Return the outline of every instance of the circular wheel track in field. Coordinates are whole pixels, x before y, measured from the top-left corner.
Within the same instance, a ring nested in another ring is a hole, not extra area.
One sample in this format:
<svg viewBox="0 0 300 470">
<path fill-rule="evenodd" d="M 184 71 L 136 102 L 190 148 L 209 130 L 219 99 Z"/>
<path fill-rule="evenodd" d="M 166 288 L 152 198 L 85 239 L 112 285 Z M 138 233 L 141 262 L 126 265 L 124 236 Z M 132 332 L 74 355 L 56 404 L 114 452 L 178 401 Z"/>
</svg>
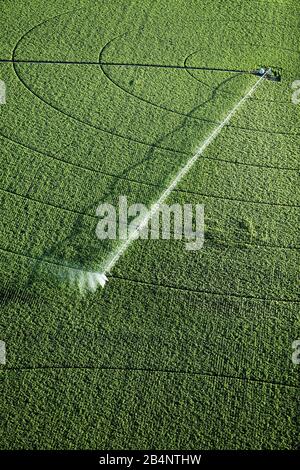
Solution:
<svg viewBox="0 0 300 470">
<path fill-rule="evenodd" d="M 157 288 L 158 287 L 182 291 L 193 292 L 196 294 L 202 294 L 231 297 L 236 298 L 243 299 L 247 299 L 267 302 L 271 302 L 276 301 L 276 302 L 293 303 L 300 303 L 300 300 L 297 299 L 269 297 L 258 297 L 254 295 L 240 294 L 236 294 L 229 292 L 222 292 L 207 290 L 203 290 L 182 286 L 173 285 L 164 283 L 157 283 L 135 279 L 124 277 L 126 276 L 114 275 L 109 274 L 109 277 L 113 279 L 117 279 L 135 283 L 138 284 L 152 285 Z M 0 247 L 0 251 L 19 257 L 25 258 L 35 262 L 42 262 L 48 264 L 57 266 L 61 268 L 69 268 L 73 270 L 78 269 L 71 266 L 60 263 L 57 261 L 49 259 L 45 259 L 41 257 L 34 257 L 29 255 L 5 248 Z M 82 270 L 79 267 L 78 270 Z"/>
<path fill-rule="evenodd" d="M 264 301 L 268 299 L 262 299 L 255 297 L 239 295 L 228 294 L 224 293 L 216 293 L 214 294 L 222 296 L 225 295 L 232 296 L 242 298 L 253 298 L 258 300 L 262 300 Z M 277 300 L 287 302 L 299 302 L 297 301 L 287 299 L 274 299 Z M 167 288 L 177 289 L 178 288 L 174 286 L 170 286 L 162 285 L 162 287 Z M 138 282 L 138 281 L 127 279 L 125 279 L 125 280 L 133 282 Z M 204 291 L 195 291 L 200 294 Z M 209 294 L 213 294 L 215 293 L 209 292 L 207 293 Z M 23 255 L 19 254 L 21 255 L 19 256 L 25 256 Z M 241 164 L 243 164 L 242 162 Z M 253 166 L 255 166 L 254 164 Z M 187 290 L 189 290 L 188 288 Z M 175 372 L 177 372 L 176 370 Z M 283 385 L 285 385 L 284 383 Z"/>
<path fill-rule="evenodd" d="M 48 158 L 78 169 L 110 177 L 116 179 L 122 180 L 150 187 L 155 187 L 161 189 L 161 185 L 155 183 L 151 183 L 120 175 L 99 170 L 83 165 L 75 164 L 51 154 L 36 149 L 36 148 L 22 144 L 0 133 L 1 136 L 25 148 L 33 151 Z M 176 188 L 173 192 L 186 192 L 201 196 L 234 201 L 252 204 L 265 204 L 273 206 L 296 207 L 300 207 L 299 205 L 294 205 L 268 202 L 266 201 L 260 201 L 246 200 L 238 198 L 233 198 L 208 194 L 204 193 L 194 192 L 190 190 Z M 284 171 L 300 171 L 296 168 L 282 168 L 264 165 L 259 165 L 242 163 L 209 157 L 203 157 L 203 159 L 213 160 L 235 165 L 243 165 L 261 168 L 261 167 L 270 169 L 274 169 Z"/>
<path fill-rule="evenodd" d="M 200 121 L 208 122 L 214 124 L 220 123 L 219 122 L 206 118 L 196 117 L 190 114 L 186 113 L 161 105 L 135 94 L 124 87 L 111 78 L 111 76 L 106 72 L 105 67 L 109 67 L 109 65 L 105 65 L 104 61 L 102 59 L 106 49 L 110 46 L 112 42 L 113 42 L 119 38 L 126 35 L 128 33 L 123 33 L 113 38 L 104 45 L 100 51 L 99 56 L 99 65 L 103 73 L 106 77 L 111 83 L 122 91 L 133 97 L 154 107 L 185 117 Z M 197 107 L 203 106 L 206 102 L 198 104 Z M 208 85 L 205 86 L 209 87 Z"/>
<path fill-rule="evenodd" d="M 195 71 L 197 70 L 192 70 L 190 69 L 188 64 L 187 63 L 190 58 L 195 54 L 201 50 L 202 49 L 199 49 L 189 54 L 184 60 L 184 64 L 185 70 L 192 78 L 200 83 L 205 86 L 210 87 L 205 82 L 194 75 Z M 255 95 L 250 97 L 249 98 L 250 101 L 255 101 L 273 103 L 287 105 L 291 104 L 286 100 L 284 101 L 268 99 L 257 98 Z M 225 90 L 219 89 L 218 93 L 220 94 L 224 94 L 234 96 L 234 93 L 228 90 Z M 230 79 L 231 78 L 227 79 L 223 82 L 220 84 L 224 84 L 230 80 Z M 245 44 L 239 44 L 239 46 L 245 46 Z M 252 44 L 253 47 L 256 47 L 258 45 Z M 291 51 L 287 49 L 287 51 L 295 53 L 294 52 L 296 51 Z M 277 67 L 273 67 L 271 68 L 275 68 Z"/>
<path fill-rule="evenodd" d="M 34 152 L 47 157 L 51 159 L 79 169 L 93 172 L 121 179 L 126 179 L 126 178 L 117 174 L 112 173 L 101 170 L 96 169 L 79 163 L 74 163 L 64 159 L 57 156 L 58 153 L 65 148 L 57 150 L 56 154 L 52 154 L 39 149 L 33 146 L 28 145 L 18 141 L 0 132 L 0 137 L 8 140 L 17 145 L 21 146 Z M 222 158 L 203 155 L 201 159 L 207 160 L 218 161 L 230 164 L 237 165 L 266 169 L 272 169 L 280 171 L 293 171 L 300 172 L 300 167 L 295 167 L 281 166 L 268 164 L 258 163 L 249 163 L 241 161 L 235 160 L 227 160 Z M 150 184 L 139 180 L 136 180 L 129 178 L 126 180 L 142 184 Z M 186 152 L 179 152 L 184 155 L 190 156 L 190 153 Z M 69 147 L 73 144 L 72 143 L 66 146 Z M 171 153 L 173 151 L 165 151 Z"/>
<path fill-rule="evenodd" d="M 98 217 L 89 213 L 72 209 L 62 206 L 48 202 L 43 201 L 39 199 L 26 195 L 21 194 L 15 191 L 0 188 L 0 192 L 25 200 L 27 202 L 32 202 L 42 206 L 50 207 L 54 209 L 68 212 L 77 215 L 95 220 Z M 233 241 L 231 242 L 231 246 L 241 247 L 248 246 L 252 247 L 269 248 L 284 250 L 299 250 L 299 246 L 295 245 L 274 244 L 266 243 L 263 241 L 257 240 L 256 243 L 248 241 L 249 242 Z M 228 200 L 235 202 L 242 202 L 245 204 L 262 204 L 270 206 L 286 206 L 282 204 L 275 204 L 266 202 L 254 201 L 243 200 L 236 198 L 229 198 L 202 194 L 204 196 L 208 198 L 214 198 L 227 201 Z M 187 192 L 198 195 L 201 195 L 200 193 L 182 190 L 174 190 L 177 192 Z M 288 205 L 287 207 L 296 207 L 294 206 Z"/>
<path fill-rule="evenodd" d="M 219 94 L 224 94 L 234 96 L 234 93 L 226 90 L 222 90 L 222 86 L 226 84 L 229 81 L 237 77 L 233 76 L 226 79 L 218 85 L 216 87 L 212 92 L 212 98 L 216 97 L 217 92 Z M 185 70 L 191 77 L 202 85 L 207 86 L 210 90 L 210 87 L 205 81 L 195 77 L 192 73 L 192 72 L 188 67 L 187 62 L 191 56 L 198 52 L 199 51 L 194 51 L 185 57 L 184 62 L 184 68 Z M 243 73 L 241 72 L 240 71 L 239 75 Z"/>
<path fill-rule="evenodd" d="M 26 88 L 38 98 L 44 102 L 48 105 L 52 107 L 57 111 L 62 113 L 71 118 L 79 121 L 79 122 L 92 127 L 95 129 L 103 130 L 95 126 L 90 124 L 71 115 L 61 110 L 45 100 L 41 96 L 37 95 L 30 87 L 29 88 L 22 78 L 18 73 L 16 69 L 15 64 L 13 64 L 16 75 Z M 113 132 L 114 135 L 131 140 L 135 142 L 139 143 L 164 150 L 173 152 L 173 151 L 184 154 L 188 155 L 187 153 L 153 144 L 147 144 L 146 142 L 140 141 L 123 136 Z M 38 25 L 33 27 L 20 38 L 15 47 L 13 51 L 13 60 L 15 57 L 16 51 L 19 45 L 22 41 L 26 35 L 33 31 L 34 29 L 48 21 L 47 19 Z M 101 63 L 102 54 L 105 49 L 114 39 L 112 39 L 103 47 L 99 57 Z M 154 106 L 158 106 L 156 104 L 148 102 Z M 80 164 L 75 166 L 83 168 Z M 132 95 L 139 99 L 142 99 L 134 95 Z M 168 110 L 172 112 L 177 112 L 172 110 Z M 189 115 L 185 115 L 185 117 L 190 117 Z M 117 86 L 119 87 L 119 85 L 112 82 Z M 128 90 L 122 90 L 126 92 Z M 104 132 L 108 132 L 105 129 Z M 249 200 L 244 202 L 250 202 Z M 201 118 L 197 118 L 198 119 L 202 120 Z M 211 196 L 214 197 L 219 197 L 217 196 Z M 107 78 L 111 80 L 110 77 Z M 211 160 L 216 160 L 215 158 Z M 226 161 L 221 159 L 220 159 L 222 161 Z M 227 163 L 232 163 L 231 161 Z M 244 129 L 247 130 L 249 129 Z M 108 175 L 111 176 L 113 175 Z M 205 194 L 200 194 L 203 195 Z M 271 204 L 273 203 L 268 203 Z"/>
<path fill-rule="evenodd" d="M 117 81 L 113 79 L 105 69 L 113 65 L 113 62 L 103 60 L 103 56 L 107 48 L 109 48 L 112 43 L 120 38 L 125 36 L 128 32 L 125 32 L 109 40 L 101 49 L 99 55 L 99 65 L 103 73 L 113 85 L 129 95 L 139 100 L 157 108 L 198 121 L 204 121 L 215 124 L 219 124 L 219 121 L 212 120 L 206 117 L 201 117 L 193 116 L 192 113 L 185 113 L 169 107 L 161 105 L 134 93 L 118 83 Z M 236 74 L 226 79 L 220 83 L 213 89 L 204 81 L 195 77 L 187 64 L 187 62 L 191 56 L 199 51 L 194 51 L 185 58 L 181 69 L 186 71 L 192 78 L 211 90 L 211 96 L 206 99 L 201 103 L 198 104 L 193 111 L 203 106 L 209 102 L 214 100 L 218 94 L 224 94 L 234 96 L 234 93 L 226 90 L 223 90 L 222 87 L 232 80 L 237 78 Z M 250 98 L 250 100 L 288 105 L 289 103 L 276 100 L 256 98 L 255 96 Z M 253 131 L 260 131 L 260 129 L 252 128 L 244 128 L 230 124 L 227 126 L 238 129 L 245 129 Z M 144 67 L 161 67 L 161 64 L 144 64 Z M 212 72 L 218 73 L 215 69 L 211 68 Z M 118 66 L 126 65 L 126 63 L 123 64 L 119 63 Z M 248 72 L 241 72 L 237 74 L 239 75 Z M 143 67 L 143 65 L 139 63 L 138 67 Z M 133 67 L 135 65 L 128 65 Z M 176 69 L 175 65 L 173 69 Z M 267 132 L 271 131 L 265 130 Z"/>
<path fill-rule="evenodd" d="M 187 154 L 187 152 L 181 151 L 173 148 L 167 147 L 153 143 L 150 143 L 146 141 L 129 137 L 120 133 L 115 132 L 108 129 L 97 126 L 70 114 L 61 109 L 57 106 L 48 101 L 30 88 L 18 72 L 16 67 L 17 61 L 13 61 L 13 68 L 16 75 L 18 79 L 27 90 L 33 95 L 45 104 L 53 109 L 57 112 L 62 114 L 71 119 L 92 129 L 96 130 L 136 143 L 153 148 L 159 149 L 164 151 L 168 151 L 181 154 Z M 300 133 L 293 133 L 281 131 L 272 131 L 264 129 L 240 126 L 231 125 L 227 125 L 228 128 L 247 131 L 273 135 L 282 135 L 287 136 L 296 137 L 300 136 Z M 215 121 L 201 118 L 197 118 L 186 115 L 182 115 L 189 119 L 196 119 L 200 121 L 209 122 L 216 125 L 220 123 L 219 121 Z M 169 112 L 174 112 L 177 114 L 179 113 L 174 110 Z M 153 104 L 152 105 L 157 107 L 157 105 Z"/>
<path fill-rule="evenodd" d="M 176 193 L 185 193 L 201 196 L 207 198 L 216 199 L 224 201 L 240 202 L 245 204 L 256 205 L 264 205 L 274 207 L 286 207 L 295 209 L 300 208 L 300 204 L 291 204 L 276 202 L 254 200 L 235 197 L 224 196 L 185 189 L 180 189 L 178 188 L 173 190 Z M 63 210 L 88 217 L 97 218 L 97 217 L 87 212 L 83 212 L 75 209 L 71 209 L 67 207 L 44 201 L 33 197 L 28 194 L 24 194 L 11 190 L 0 187 L 0 191 L 9 194 L 13 195 L 18 196 L 29 201 L 32 201 L 58 209 Z M 150 187 L 154 187 L 161 190 L 161 186 L 157 184 L 141 183 L 137 181 L 133 180 L 128 181 L 132 182 Z"/>
<path fill-rule="evenodd" d="M 14 70 L 18 78 L 21 82 L 28 90 L 30 92 L 39 99 L 57 111 L 78 122 L 94 129 L 106 132 L 110 134 L 115 135 L 128 140 L 132 140 L 134 142 L 152 147 L 155 146 L 146 142 L 133 139 L 126 137 L 128 136 L 119 135 L 116 133 L 111 132 L 105 129 L 98 128 L 98 127 L 86 122 L 71 115 L 65 112 L 54 106 L 38 95 L 34 91 L 30 89 L 22 78 L 18 73 L 15 63 L 13 63 Z M 273 132 L 262 130 L 255 129 L 254 131 L 266 133 L 276 134 L 291 135 L 297 135 L 299 134 L 294 134 L 282 132 Z M 157 145 L 154 147 L 164 150 L 180 153 L 184 153 L 186 152 L 181 152 L 177 150 L 166 148 Z M 13 54 L 13 59 L 15 58 L 16 50 L 22 39 L 30 32 L 26 32 L 23 36 L 18 42 L 14 49 Z M 253 129 L 240 128 L 244 130 L 253 131 Z M 34 30 L 38 25 L 33 28 L 30 31 Z M 49 20 L 47 20 L 41 23 L 43 24 Z"/>
<path fill-rule="evenodd" d="M 22 35 L 17 42 L 12 52 L 12 63 L 15 75 L 22 84 L 28 91 L 45 104 L 53 109 L 57 112 L 62 114 L 71 119 L 92 129 L 101 131 L 108 134 L 122 138 L 126 140 L 141 144 L 143 145 L 177 153 L 186 154 L 179 150 L 161 146 L 157 146 L 153 143 L 149 143 L 142 140 L 132 138 L 124 135 L 92 124 L 62 110 L 57 106 L 48 101 L 31 89 L 24 80 L 19 73 L 17 69 L 16 51 L 26 36 L 36 29 L 53 19 L 55 19 L 72 12 L 76 12 L 79 10 L 73 10 L 73 11 L 52 17 L 47 19 L 36 25 Z"/>
<path fill-rule="evenodd" d="M 6 370 L 22 372 L 27 371 L 64 370 L 98 370 L 102 371 L 135 372 L 151 374 L 154 373 L 190 376 L 199 377 L 207 377 L 215 379 L 240 381 L 244 384 L 265 384 L 275 386 L 279 386 L 285 388 L 298 390 L 298 386 L 299 385 L 285 382 L 252 376 L 248 378 L 244 375 L 234 375 L 224 372 L 219 372 L 188 369 L 181 369 L 146 367 L 141 367 L 117 366 L 104 364 L 90 363 L 83 364 L 77 363 L 70 364 L 58 363 L 49 364 L 48 362 L 45 364 L 41 363 L 35 364 L 29 363 L 22 365 L 6 367 Z M 173 287 L 162 284 L 157 284 L 144 282 L 139 282 L 132 279 L 125 278 L 118 276 L 111 276 L 112 278 L 124 281 L 131 282 L 157 287 L 169 288 L 174 289 Z M 254 298 L 254 300 L 263 300 L 261 299 Z M 189 291 L 194 292 L 191 288 Z M 205 291 L 201 293 L 206 294 Z M 248 298 L 253 299 L 252 296 Z"/>
<path fill-rule="evenodd" d="M 212 120 L 208 118 L 193 116 L 192 113 L 184 113 L 169 107 L 163 106 L 133 93 L 121 85 L 116 81 L 106 72 L 105 67 L 113 66 L 108 63 L 106 65 L 103 59 L 103 55 L 105 51 L 111 44 L 113 42 L 119 38 L 124 36 L 128 33 L 125 32 L 109 40 L 101 49 L 99 55 L 99 65 L 103 73 L 113 85 L 114 85 L 122 91 L 131 96 L 154 107 L 191 119 L 198 121 L 207 122 L 214 124 L 220 124 L 220 121 Z M 203 81 L 193 76 L 187 66 L 187 60 L 198 51 L 194 51 L 184 59 L 184 65 L 182 69 L 189 73 L 193 79 L 198 81 L 203 85 L 207 87 L 211 90 L 211 96 L 207 99 L 197 105 L 193 110 L 193 112 L 198 108 L 202 107 L 209 102 L 215 99 L 216 95 L 221 93 L 234 96 L 234 93 L 222 89 L 222 87 L 230 81 L 237 78 L 236 76 L 232 76 L 226 79 L 213 89 Z M 255 132 L 262 132 L 287 135 L 299 135 L 297 134 L 286 133 L 279 131 L 271 131 L 263 129 L 243 127 L 230 124 L 227 127 Z M 254 97 L 250 97 L 251 100 L 272 102 L 280 104 L 286 104 L 286 102 L 282 102 L 275 100 L 264 100 Z M 150 64 L 154 67 L 159 67 L 161 64 Z M 240 75 L 244 72 L 241 72 L 237 75 Z M 217 73 L 213 68 L 212 71 Z M 122 64 L 126 66 L 126 63 Z M 145 67 L 149 67 L 146 64 Z"/>
<path fill-rule="evenodd" d="M 141 144 L 153 148 L 170 151 L 183 154 L 184 152 L 178 150 L 152 143 L 147 142 L 143 140 L 133 138 L 92 124 L 60 109 L 58 106 L 54 105 L 31 89 L 27 84 L 18 71 L 16 65 L 17 64 L 16 57 L 16 52 L 22 41 L 26 36 L 36 29 L 49 21 L 79 10 L 84 9 L 84 7 L 67 12 L 45 20 L 34 26 L 22 35 L 16 44 L 12 52 L 13 68 L 16 75 L 19 80 L 28 91 L 44 103 L 52 108 L 57 112 L 61 113 L 71 119 L 84 125 L 96 130 L 99 130 L 108 134 L 122 138 L 126 140 Z M 261 129 L 231 125 L 229 123 L 228 127 L 255 132 L 284 135 L 297 136 L 300 134 L 281 131 L 270 131 L 265 129 Z M 210 120 L 199 118 L 195 118 L 188 115 L 184 115 L 185 118 L 195 119 L 216 124 L 219 124 L 219 121 Z M 178 113 L 175 110 L 171 111 Z"/>
</svg>

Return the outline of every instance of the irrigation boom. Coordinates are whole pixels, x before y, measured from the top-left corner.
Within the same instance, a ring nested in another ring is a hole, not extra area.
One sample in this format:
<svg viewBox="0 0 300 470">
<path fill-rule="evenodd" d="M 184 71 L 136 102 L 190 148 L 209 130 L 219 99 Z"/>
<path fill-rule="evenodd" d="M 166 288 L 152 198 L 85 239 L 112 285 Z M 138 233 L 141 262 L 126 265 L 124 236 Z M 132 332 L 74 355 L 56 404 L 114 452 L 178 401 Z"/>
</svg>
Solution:
<svg viewBox="0 0 300 470">
<path fill-rule="evenodd" d="M 100 284 L 103 288 L 108 280 L 107 276 L 120 258 L 134 241 L 138 238 L 140 233 L 146 226 L 150 220 L 164 202 L 182 179 L 190 170 L 209 145 L 212 143 L 247 99 L 251 96 L 264 80 L 271 72 L 270 68 L 263 73 L 257 81 L 238 102 L 228 114 L 222 122 L 215 127 L 215 128 L 199 147 L 192 157 L 187 162 L 177 173 L 169 185 L 161 194 L 157 201 L 151 207 L 147 214 L 136 229 L 131 231 L 127 239 L 118 247 L 111 254 L 102 265 L 98 271 L 92 272 L 79 271 L 76 275 L 78 284 L 81 291 L 87 290 L 95 291 Z M 74 276 L 72 280 L 74 283 Z"/>
</svg>

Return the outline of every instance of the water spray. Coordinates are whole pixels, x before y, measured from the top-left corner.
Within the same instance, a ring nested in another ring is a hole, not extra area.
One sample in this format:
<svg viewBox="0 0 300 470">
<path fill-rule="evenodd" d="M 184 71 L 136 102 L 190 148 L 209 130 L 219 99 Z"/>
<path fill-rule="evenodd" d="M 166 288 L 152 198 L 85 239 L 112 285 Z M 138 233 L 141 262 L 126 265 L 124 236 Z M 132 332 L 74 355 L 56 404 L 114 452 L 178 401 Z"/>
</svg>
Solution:
<svg viewBox="0 0 300 470">
<path fill-rule="evenodd" d="M 170 184 L 162 193 L 156 202 L 153 204 L 151 209 L 140 223 L 138 227 L 130 233 L 129 237 L 114 251 L 110 255 L 97 272 L 91 270 L 90 272 L 77 270 L 70 275 L 70 279 L 78 285 L 81 293 L 83 293 L 87 290 L 95 292 L 98 286 L 104 287 L 108 280 L 107 276 L 118 261 L 134 240 L 138 239 L 139 234 L 148 223 L 152 216 L 158 211 L 160 206 L 168 197 L 182 179 L 189 171 L 206 149 L 215 139 L 243 104 L 254 92 L 265 79 L 270 79 L 273 75 L 272 68 L 262 70 L 262 68 L 254 75 L 259 75 L 259 78 L 256 82 L 238 102 L 223 120 L 202 143 L 195 153 L 179 171 Z"/>
</svg>

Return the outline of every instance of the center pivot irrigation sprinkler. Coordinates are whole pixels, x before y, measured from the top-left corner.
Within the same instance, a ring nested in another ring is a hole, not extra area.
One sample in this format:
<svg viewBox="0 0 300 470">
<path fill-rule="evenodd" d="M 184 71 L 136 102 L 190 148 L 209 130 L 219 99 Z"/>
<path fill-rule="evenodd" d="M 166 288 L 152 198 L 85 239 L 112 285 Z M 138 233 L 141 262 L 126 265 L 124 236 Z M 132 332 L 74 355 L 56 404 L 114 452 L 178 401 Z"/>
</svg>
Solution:
<svg viewBox="0 0 300 470">
<path fill-rule="evenodd" d="M 107 275 L 134 240 L 138 239 L 139 233 L 148 223 L 152 216 L 153 216 L 175 188 L 179 182 L 189 171 L 194 164 L 210 144 L 219 134 L 222 130 L 229 122 L 244 102 L 250 97 L 262 82 L 264 80 L 280 81 L 281 77 L 278 71 L 274 71 L 270 68 L 262 67 L 256 70 L 245 72 L 243 73 L 250 73 L 260 77 L 256 82 L 237 103 L 227 115 L 205 139 L 196 151 L 174 177 L 170 184 L 162 193 L 159 198 L 152 206 L 146 217 L 141 222 L 137 229 L 131 232 L 130 236 L 114 251 L 110 255 L 108 259 L 104 262 L 98 271 L 89 271 L 71 270 L 70 276 L 70 280 L 78 285 L 82 293 L 87 290 L 95 292 L 98 286 L 104 287 L 108 280 Z"/>
</svg>

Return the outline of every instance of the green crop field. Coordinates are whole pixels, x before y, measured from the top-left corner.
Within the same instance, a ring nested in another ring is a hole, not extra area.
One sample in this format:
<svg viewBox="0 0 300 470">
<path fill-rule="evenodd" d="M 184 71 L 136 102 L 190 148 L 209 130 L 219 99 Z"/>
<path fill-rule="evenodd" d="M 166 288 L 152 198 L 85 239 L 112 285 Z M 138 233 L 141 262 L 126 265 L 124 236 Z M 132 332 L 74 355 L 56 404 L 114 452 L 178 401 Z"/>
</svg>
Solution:
<svg viewBox="0 0 300 470">
<path fill-rule="evenodd" d="M 0 105 L 0 143 L 1 153 L 0 194 L 1 208 L 0 271 L 1 291 L 0 340 L 5 342 L 6 361 L 0 364 L 0 449 L 296 449 L 299 445 L 299 365 L 292 362 L 292 343 L 300 337 L 299 294 L 299 189 L 300 105 L 292 104 L 292 83 L 300 78 L 300 8 L 298 0 L 0 0 L 0 80 L 6 84 L 6 102 Z M 265 65 L 283 70 L 281 82 L 263 79 L 251 97 L 247 99 L 169 195 L 167 204 L 205 204 L 205 245 L 198 251 L 186 251 L 185 240 L 134 240 L 109 272 L 107 284 L 93 292 L 80 292 L 77 284 L 70 282 L 70 272 L 97 271 L 120 244 L 120 240 L 98 240 L 95 231 L 99 218 L 95 212 L 100 203 L 118 204 L 119 195 L 126 195 L 129 203 L 154 204 L 179 171 L 260 77 L 229 70 L 253 70 Z"/>
</svg>

